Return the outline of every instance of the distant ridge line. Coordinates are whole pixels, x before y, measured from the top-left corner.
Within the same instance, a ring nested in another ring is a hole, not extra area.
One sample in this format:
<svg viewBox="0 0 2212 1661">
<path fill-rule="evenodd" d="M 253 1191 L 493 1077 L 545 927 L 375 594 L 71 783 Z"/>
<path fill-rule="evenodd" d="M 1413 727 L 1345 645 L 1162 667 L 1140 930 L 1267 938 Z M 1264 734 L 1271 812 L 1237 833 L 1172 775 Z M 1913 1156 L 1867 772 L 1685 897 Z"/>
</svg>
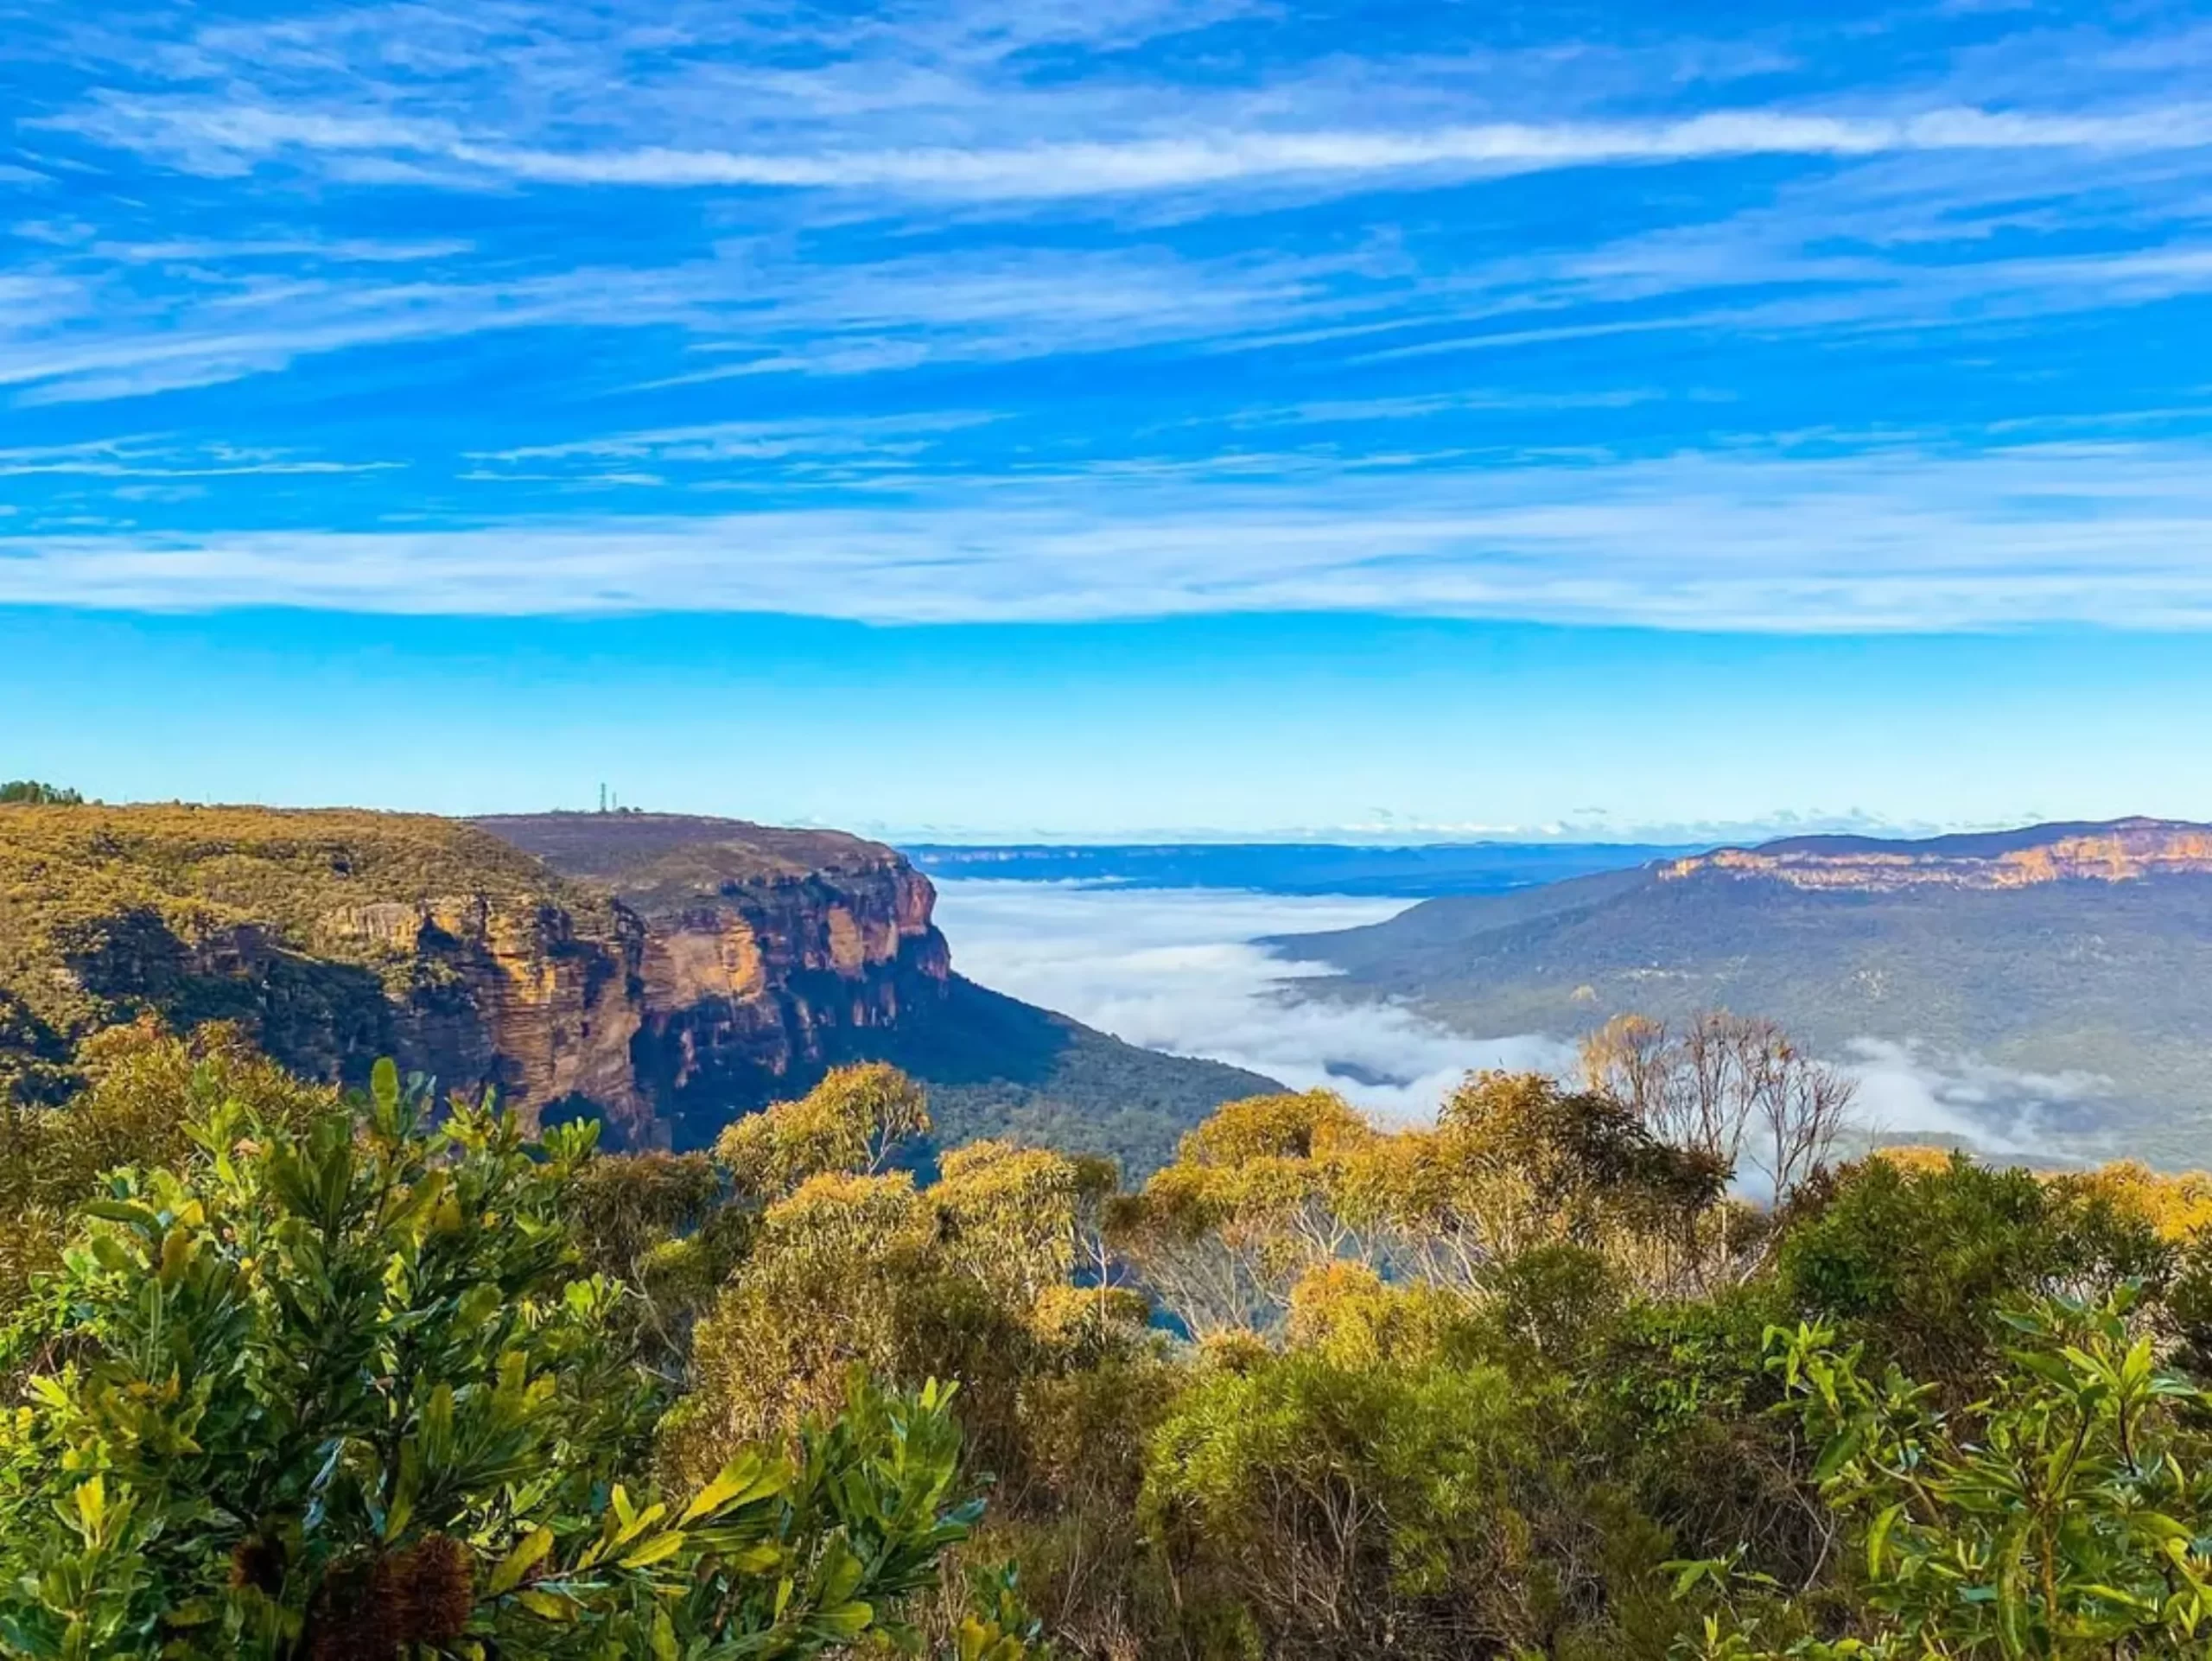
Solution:
<svg viewBox="0 0 2212 1661">
<path fill-rule="evenodd" d="M 1926 837 L 1891 838 L 1854 834 L 1820 833 L 1788 837 L 1753 844 L 1732 844 L 1714 851 L 1741 851 L 1767 854 L 1831 854 L 1904 852 L 1957 857 L 1988 857 L 2072 839 L 2101 837 L 2133 832 L 2151 832 L 2212 836 L 2212 824 L 2141 816 L 2131 816 L 2103 821 L 2052 821 L 2004 830 L 1945 833 Z"/>
<path fill-rule="evenodd" d="M 1743 849 L 1724 849 L 1660 862 L 1650 869 L 1660 883 L 1675 883 L 1700 877 L 1771 881 L 1808 890 L 1860 892 L 1939 887 L 1983 889 L 2015 889 L 2067 881 L 2128 882 L 2154 877 L 2212 876 L 2212 826 L 2139 817 L 2098 823 L 2050 824 L 2002 832 L 1967 834 L 1906 842 L 1859 837 L 1800 837 Z"/>
</svg>

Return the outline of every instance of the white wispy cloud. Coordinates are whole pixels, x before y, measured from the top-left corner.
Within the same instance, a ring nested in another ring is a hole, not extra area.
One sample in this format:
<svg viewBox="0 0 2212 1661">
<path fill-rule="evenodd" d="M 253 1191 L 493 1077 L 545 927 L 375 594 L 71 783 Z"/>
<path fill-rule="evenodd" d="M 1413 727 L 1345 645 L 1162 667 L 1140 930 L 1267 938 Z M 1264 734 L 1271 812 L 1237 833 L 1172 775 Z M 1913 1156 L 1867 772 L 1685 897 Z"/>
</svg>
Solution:
<svg viewBox="0 0 2212 1661">
<path fill-rule="evenodd" d="M 639 383 L 640 391 L 781 375 L 843 378 L 903 372 L 935 362 L 1001 361 L 1172 345 L 1224 353 L 1399 336 L 1403 343 L 1359 347 L 1354 366 L 1658 332 L 1824 334 L 1852 328 L 1993 324 L 2212 292 L 2212 240 L 2102 253 L 1944 264 L 1826 260 L 1817 266 L 1715 231 L 1716 247 L 1691 258 L 1623 247 L 1543 261 L 1516 256 L 1433 277 L 1381 250 L 1192 258 L 1163 247 L 1099 249 L 1021 246 L 810 264 L 736 244 L 712 257 L 660 265 L 583 265 L 552 273 L 452 276 L 404 282 L 342 276 L 134 296 L 58 269 L 0 284 L 0 335 L 15 335 L 0 372 L 22 403 L 89 402 L 282 372 L 301 360 L 376 346 L 559 328 L 681 330 L 695 347 L 689 365 Z M 1386 400 L 1322 400 L 1254 411 L 1254 421 L 1430 416 L 1478 409 L 1608 408 L 1649 398 L 1648 390 L 1433 394 Z M 1686 302 L 1656 315 L 1619 316 L 1617 308 L 1659 297 Z M 1808 213 L 1802 233 L 1810 242 L 1821 222 Z"/>
<path fill-rule="evenodd" d="M 31 87 L 16 133 L 86 188 L 42 192 L 14 226 L 0 280 L 0 398 L 83 441 L 122 399 L 194 412 L 189 455 L 87 444 L 0 458 L 14 475 L 138 475 L 139 530 L 67 525 L 82 502 L 25 499 L 0 559 L 0 599 L 150 606 L 274 603 L 474 613 L 753 608 L 899 623 L 1307 608 L 1752 629 L 2201 626 L 2212 608 L 2202 448 L 2151 441 L 2202 424 L 2170 386 L 2043 406 L 2024 369 L 2004 424 L 1859 406 L 1827 435 L 1745 439 L 1766 412 L 1720 406 L 1821 349 L 2003 354 L 2069 321 L 2164 306 L 2167 323 L 2212 293 L 2212 105 L 2200 86 L 2204 31 L 2187 18 L 2033 13 L 1956 31 L 1920 13 L 1808 15 L 1784 27 L 1618 39 L 1469 22 L 1335 31 L 1255 0 L 914 0 L 795 10 L 762 0 L 414 0 L 340 8 L 124 3 L 41 14 L 16 42 Z M 384 418 L 410 433 L 404 491 L 361 489 L 310 532 L 276 474 L 382 465 L 395 451 L 339 444 L 295 455 L 286 423 Z M 2167 410 L 2131 444 L 2020 445 L 2022 437 L 2120 432 L 2120 404 Z M 206 480 L 190 516 L 154 511 Z"/>
<path fill-rule="evenodd" d="M 239 449 L 224 445 L 178 445 L 156 435 L 144 437 L 92 441 L 70 444 L 0 449 L 0 477 L 65 475 L 139 479 L 200 479 L 291 474 L 337 474 L 389 470 L 405 464 L 389 461 L 344 461 L 305 457 L 277 450 Z"/>
<path fill-rule="evenodd" d="M 1757 108 L 1709 112 L 1668 122 L 1472 123 L 1412 129 L 1210 130 L 1103 142 L 1037 143 L 1016 147 L 917 145 L 880 150 L 834 147 L 778 151 L 652 147 L 557 150 L 473 137 L 449 122 L 315 112 L 188 99 L 109 99 L 74 124 L 104 139 L 154 148 L 194 169 L 232 174 L 260 158 L 292 152 L 420 155 L 509 179 L 546 184 L 683 188 L 746 187 L 804 190 L 895 190 L 950 197 L 1046 199 L 1204 188 L 1259 181 L 1438 172 L 1452 175 L 1778 156 L 1858 158 L 1891 154 L 2075 150 L 2134 154 L 2190 150 L 2212 141 L 2212 106 L 2191 105 L 2113 114 L 2052 114 L 1951 106 L 1874 118 Z"/>
<path fill-rule="evenodd" d="M 389 280 L 343 276 L 140 295 L 59 270 L 19 279 L 16 315 L 0 286 L 0 328 L 17 336 L 0 361 L 0 386 L 20 385 L 19 403 L 88 402 L 279 372 L 302 359 L 370 347 L 540 329 L 679 330 L 715 359 L 658 379 L 661 386 L 768 374 L 855 375 L 942 360 L 996 360 L 1231 338 L 1258 327 L 1386 302 L 1357 291 L 1368 280 L 1364 255 L 1182 257 L 1167 249 L 997 248 L 825 264 L 764 259 L 741 244 L 709 257 L 657 265 L 580 265 L 559 271 Z"/>
<path fill-rule="evenodd" d="M 843 378 L 1161 344 L 1328 353 L 1364 339 L 1352 366 L 1690 329 L 1731 335 L 1997 323 L 2198 293 L 2212 283 L 2201 154 L 2212 136 L 2212 102 L 2187 94 L 2188 30 L 2151 40 L 2026 33 L 2066 51 L 2037 81 L 1986 47 L 1936 78 L 1765 103 L 1734 98 L 1736 84 L 1817 57 L 1822 34 L 1616 45 L 1573 37 L 1510 49 L 1310 53 L 1278 65 L 1211 52 L 1206 30 L 1255 15 L 1247 4 L 906 4 L 815 13 L 742 4 L 585 7 L 531 0 L 464 6 L 420 0 L 289 16 L 141 9 L 71 20 L 44 48 L 83 85 L 26 123 L 239 189 L 289 194 L 301 224 L 261 211 L 244 234 L 33 221 L 55 245 L 41 313 L 0 321 L 16 334 L 0 371 L 21 403 L 85 403 L 211 385 L 365 347 L 554 329 L 664 330 L 728 355 L 663 363 L 632 385 L 668 393 L 788 375 Z M 1815 163 L 1732 211 L 1637 232 L 1437 251 L 1433 228 L 1392 249 L 1177 251 L 1171 236 L 1084 249 L 976 229 L 967 212 L 1142 213 L 1248 214 L 1306 200 L 1562 169 L 1645 169 L 1766 159 Z M 333 185 L 585 194 L 583 213 L 612 188 L 698 188 L 707 213 L 736 213 L 752 239 L 703 249 L 696 237 L 520 258 L 464 239 L 316 227 L 318 176 Z M 871 224 L 969 232 L 956 251 L 807 242 L 804 232 Z M 1994 251 L 1999 233 L 2095 226 L 2134 245 Z M 257 290 L 240 268 L 290 261 L 316 281 Z M 787 212 L 743 199 L 758 192 L 825 199 Z M 419 282 L 388 282 L 374 266 L 433 266 Z M 200 265 L 164 287 L 147 269 Z"/>
<path fill-rule="evenodd" d="M 1402 1003 L 1332 997 L 1329 966 L 1277 955 L 1253 943 L 1262 938 L 1358 926 L 1397 914 L 1410 901 L 1293 897 L 1218 889 L 1159 890 L 1115 885 L 940 878 L 938 918 L 951 941 L 957 966 L 973 978 L 1150 1048 L 1226 1061 L 1300 1088 L 1331 1088 L 1385 1119 L 1425 1121 L 1468 1072 L 1492 1068 L 1576 1077 L 1580 1034 L 1570 1030 L 1491 1036 L 1455 1031 Z M 1966 1144 L 1986 1156 L 2024 1155 L 2060 1160 L 2110 1156 L 2109 1139 L 2098 1134 L 2113 1101 L 2112 1081 L 2084 1072 L 2046 1072 L 2009 1067 L 1976 1054 L 1937 1053 L 1902 1037 L 1861 1036 L 1831 1059 L 1856 1081 L 1853 1136 Z M 1498 827 L 1448 827 L 1461 835 Z"/>
<path fill-rule="evenodd" d="M 1689 456 L 1582 464 L 1350 474 L 1298 482 L 1058 475 L 919 481 L 895 500 L 692 519 L 524 519 L 487 526 L 403 531 L 182 533 L 143 540 L 27 534 L 0 541 L 0 601 L 166 607 L 283 604 L 403 612 L 533 614 L 676 608 L 776 611 L 890 623 L 1041 620 L 1272 610 L 1359 610 L 1726 630 L 1942 630 L 2056 623 L 2162 628 L 2212 627 L 2212 457 L 2196 445 L 2046 445 L 1978 454 Z"/>
<path fill-rule="evenodd" d="M 671 462 L 772 460 L 801 455 L 912 455 L 934 436 L 982 426 L 1001 417 L 989 412 L 954 410 L 901 416 L 721 422 L 677 428 L 621 432 L 555 443 L 474 453 L 474 459 L 488 461 L 556 461 L 574 458 L 652 458 Z"/>
<path fill-rule="evenodd" d="M 1852 1041 L 1840 1060 L 1858 1083 L 1855 1117 L 1861 1131 L 1891 1140 L 1961 1144 L 1984 1155 L 2024 1155 L 2082 1162 L 2114 1156 L 2122 1151 L 2098 1128 L 2117 1093 L 2113 1079 L 2079 1070 L 2056 1073 L 2007 1067 L 1978 1054 L 1940 1054 L 1909 1040 L 1867 1036 Z"/>
<path fill-rule="evenodd" d="M 249 260 L 398 264 L 446 258 L 471 252 L 474 244 L 463 239 L 378 240 L 371 239 L 322 239 L 281 237 L 251 239 L 184 239 L 149 242 L 93 241 L 86 251 L 95 257 L 128 263 L 159 262 L 221 264 Z"/>
</svg>

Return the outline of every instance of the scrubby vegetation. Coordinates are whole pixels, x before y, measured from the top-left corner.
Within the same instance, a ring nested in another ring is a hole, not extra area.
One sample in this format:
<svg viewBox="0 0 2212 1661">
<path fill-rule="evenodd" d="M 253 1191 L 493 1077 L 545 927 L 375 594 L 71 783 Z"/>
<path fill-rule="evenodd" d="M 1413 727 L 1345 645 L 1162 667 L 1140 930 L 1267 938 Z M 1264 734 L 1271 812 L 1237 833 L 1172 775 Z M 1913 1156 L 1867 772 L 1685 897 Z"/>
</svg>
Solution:
<svg viewBox="0 0 2212 1661">
<path fill-rule="evenodd" d="M 1769 1028 L 1717 1018 L 1675 1031 L 1622 1028 L 1592 1046 L 1582 1088 L 1528 1075 L 1471 1077 L 1427 1126 L 1380 1128 L 1325 1091 L 1227 1104 L 1136 1187 L 1105 1162 L 999 1140 L 901 1162 L 931 1123 L 925 1092 L 888 1066 L 849 1067 L 690 1155 L 601 1153 L 581 1123 L 530 1142 L 489 1104 L 433 1102 L 385 1067 L 362 1098 L 296 1085 L 222 1029 L 180 1038 L 146 1024 L 105 1035 L 69 1104 L 15 1109 L 0 1163 L 8 1225 L 0 1460 L 0 1649 L 36 1656 L 746 1657 L 933 1650 L 969 1661 L 1084 1658 L 1806 1658 L 2178 1656 L 2202 1651 L 2212 1561 L 2212 1255 L 2208 1185 L 2131 1167 L 2049 1177 L 1909 1151 L 1838 1164 L 1832 1135 L 1841 1090 Z"/>
</svg>

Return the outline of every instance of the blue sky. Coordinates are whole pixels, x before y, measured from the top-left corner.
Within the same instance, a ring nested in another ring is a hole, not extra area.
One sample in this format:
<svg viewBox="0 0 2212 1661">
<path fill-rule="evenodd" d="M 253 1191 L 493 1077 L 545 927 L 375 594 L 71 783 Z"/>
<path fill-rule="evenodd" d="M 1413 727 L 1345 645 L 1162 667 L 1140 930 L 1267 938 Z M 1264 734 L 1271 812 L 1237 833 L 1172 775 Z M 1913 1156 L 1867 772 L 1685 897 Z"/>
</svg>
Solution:
<svg viewBox="0 0 2212 1661">
<path fill-rule="evenodd" d="M 1917 826 L 2212 805 L 2212 11 L 2177 4 L 1313 5 L 1128 0 L 771 8 L 741 1 L 73 6 L 1 2 L 0 771 L 59 775 L 101 793 L 493 808 L 588 801 L 603 777 L 632 801 L 924 834 L 1378 828 L 1662 834 L 1822 818 Z"/>
</svg>

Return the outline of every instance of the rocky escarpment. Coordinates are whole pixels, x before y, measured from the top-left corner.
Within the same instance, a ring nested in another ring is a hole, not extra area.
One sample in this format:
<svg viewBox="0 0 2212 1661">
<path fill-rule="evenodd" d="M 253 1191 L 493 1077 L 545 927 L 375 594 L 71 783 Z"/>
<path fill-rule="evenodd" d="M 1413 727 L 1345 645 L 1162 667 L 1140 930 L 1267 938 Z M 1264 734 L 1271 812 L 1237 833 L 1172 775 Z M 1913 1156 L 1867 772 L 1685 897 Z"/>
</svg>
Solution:
<svg viewBox="0 0 2212 1661">
<path fill-rule="evenodd" d="M 2159 876 L 2212 875 L 2212 826 L 2136 818 L 2100 824 L 2045 825 L 2027 831 L 1946 837 L 1910 843 L 1840 837 L 1805 837 L 1771 843 L 1752 849 L 1728 849 L 1669 862 L 1656 868 L 1661 880 L 1681 881 L 1707 875 L 1769 880 L 1806 890 L 1881 893 L 1922 888 L 2003 890 L 2062 881 L 2125 882 Z"/>
<path fill-rule="evenodd" d="M 0 1042 L 47 1093 L 66 1088 L 72 1042 L 99 1026 L 149 1011 L 183 1027 L 217 1018 L 240 1021 L 270 1054 L 310 1076 L 356 1079 L 382 1053 L 454 1089 L 493 1088 L 527 1117 L 588 1105 L 632 1144 L 700 1136 L 820 1067 L 851 1034 L 889 1031 L 918 1006 L 943 1000 L 950 970 L 929 884 L 892 850 L 833 832 L 789 831 L 667 815 L 551 815 L 472 824 L 420 816 L 219 807 L 42 805 L 0 809 Z"/>
<path fill-rule="evenodd" d="M 391 1051 L 443 1079 L 488 1083 L 530 1114 L 557 1103 L 589 1103 L 632 1140 L 655 1140 L 655 1114 L 632 1074 L 632 1046 L 641 1023 L 638 969 L 645 938 L 635 920 L 619 907 L 608 907 L 614 926 L 605 932 L 580 932 L 576 913 L 553 903 L 515 907 L 475 895 L 414 903 L 385 902 L 334 911 L 320 920 L 318 942 L 340 948 L 365 942 L 379 956 L 409 964 L 407 993 L 391 1009 Z"/>
<path fill-rule="evenodd" d="M 239 1021 L 275 1058 L 310 1076 L 356 1079 L 383 1053 L 456 1090 L 493 1088 L 529 1117 L 568 1099 L 589 1099 L 623 1134 L 650 1139 L 655 1114 L 630 1065 L 640 1019 L 644 926 L 620 906 L 470 825 L 423 816 L 223 807 L 35 805 L 0 809 L 0 1066 L 34 1096 L 67 1089 L 70 1043 L 100 1026 L 150 1011 L 181 1027 L 217 1018 Z"/>
<path fill-rule="evenodd" d="M 476 822 L 345 811 L 41 805 L 0 807 L 0 1098 L 57 1102 L 75 1088 L 74 1045 L 100 1027 L 151 1013 L 181 1028 L 217 1019 L 238 1021 L 270 1054 L 309 1077 L 359 1081 L 380 1054 L 459 1091 L 491 1087 L 534 1125 L 550 1115 L 588 1111 L 607 1121 L 617 1145 L 699 1145 L 739 1113 L 806 1089 L 829 1066 L 891 1060 L 927 1084 L 940 1124 L 959 1136 L 1014 1134 L 1122 1156 L 1138 1174 L 1168 1157 L 1178 1136 L 1223 1100 L 1274 1086 L 1230 1067 L 1147 1052 L 960 980 L 932 920 L 933 888 L 892 849 L 837 834 L 666 815 L 551 815 Z"/>
<path fill-rule="evenodd" d="M 889 1034 L 944 1003 L 951 973 L 946 942 L 931 920 L 932 887 L 895 850 L 840 833 L 779 829 L 693 816 L 617 813 L 497 817 L 476 822 L 575 879 L 602 887 L 641 920 L 639 1028 L 632 1049 L 635 1078 L 679 1142 L 701 1141 L 737 1111 L 791 1089 L 870 1034 Z"/>
</svg>

